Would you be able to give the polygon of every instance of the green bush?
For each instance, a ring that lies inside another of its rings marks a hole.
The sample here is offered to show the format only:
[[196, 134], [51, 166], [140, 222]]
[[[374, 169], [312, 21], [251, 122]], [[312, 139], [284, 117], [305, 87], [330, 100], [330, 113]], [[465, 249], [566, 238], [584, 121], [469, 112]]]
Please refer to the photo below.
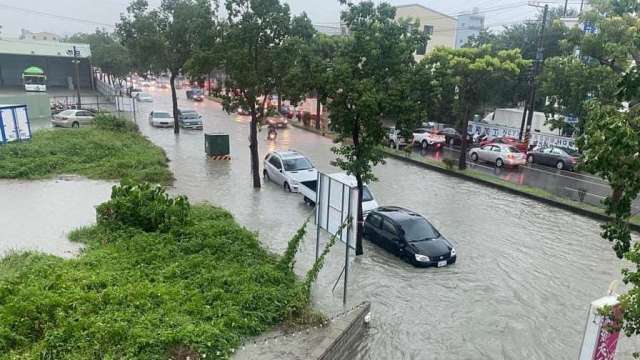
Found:
[[99, 129], [104, 130], [120, 132], [138, 132], [139, 130], [138, 126], [134, 123], [124, 118], [115, 116], [111, 114], [105, 113], [98, 113], [94, 119], [94, 126]]
[[0, 261], [0, 359], [157, 359], [176, 358], [187, 353], [193, 359], [227, 359], [244, 338], [255, 336], [287, 319], [293, 307], [300, 308], [301, 286], [294, 274], [261, 248], [254, 234], [236, 224], [230, 214], [221, 209], [209, 206], [192, 206], [189, 211], [191, 220], [180, 234], [142, 231], [136, 228], [103, 223], [74, 232], [73, 238], [87, 244], [84, 252], [77, 258], [66, 260], [51, 256], [31, 253], [10, 255]]
[[171, 183], [173, 179], [167, 165], [168, 160], [163, 150], [138, 133], [133, 132], [110, 131], [94, 127], [75, 129], [62, 129], [40, 130], [34, 133], [32, 141], [26, 142], [12, 143], [0, 146], [0, 178], [39, 179], [58, 175], [75, 174], [95, 179], [126, 179], [136, 181], [144, 181], [165, 184]]
[[190, 206], [186, 197], [180, 196], [171, 199], [160, 185], [142, 184], [125, 184], [113, 186], [110, 200], [98, 206], [96, 211], [98, 224], [115, 225], [117, 224], [137, 228], [147, 232], [159, 231], [166, 232], [186, 226], [189, 221], [189, 212]]

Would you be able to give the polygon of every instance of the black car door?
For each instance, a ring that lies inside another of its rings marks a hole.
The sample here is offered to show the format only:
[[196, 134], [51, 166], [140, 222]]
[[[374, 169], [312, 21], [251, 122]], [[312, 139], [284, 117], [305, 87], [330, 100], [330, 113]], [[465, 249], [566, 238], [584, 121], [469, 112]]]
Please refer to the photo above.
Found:
[[399, 254], [400, 250], [399, 241], [399, 235], [396, 227], [390, 219], [384, 218], [382, 222], [382, 226], [380, 240], [383, 243], [382, 246], [392, 253]]
[[371, 213], [373, 214], [368, 215], [365, 221], [364, 228], [364, 232], [363, 236], [368, 240], [374, 243], [379, 243], [380, 229], [382, 220], [381, 216], [375, 213]]

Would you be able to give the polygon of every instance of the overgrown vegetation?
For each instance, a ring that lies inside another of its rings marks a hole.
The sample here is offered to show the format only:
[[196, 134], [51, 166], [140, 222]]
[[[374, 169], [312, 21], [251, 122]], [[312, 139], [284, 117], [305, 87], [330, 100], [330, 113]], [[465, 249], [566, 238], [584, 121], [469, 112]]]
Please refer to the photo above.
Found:
[[161, 149], [137, 132], [137, 127], [127, 120], [101, 114], [95, 118], [95, 127], [75, 129], [62, 129], [42, 130], [34, 133], [32, 140], [28, 142], [14, 143], [0, 146], [0, 178], [27, 179], [38, 179], [67, 174], [76, 174], [95, 179], [122, 179], [167, 184], [174, 178], [168, 168], [166, 155]]
[[[230, 214], [221, 209], [206, 205], [184, 207], [179, 204], [187, 199], [168, 199], [161, 188], [147, 185], [115, 187], [111, 200], [101, 206], [102, 210], [109, 209], [109, 222], [101, 214], [97, 225], [74, 232], [71, 239], [87, 243], [86, 251], [77, 259], [67, 260], [51, 256], [31, 253], [11, 255], [0, 261], [0, 359], [48, 358], [63, 359], [126, 358], [146, 359], [171, 358], [191, 359], [228, 358], [244, 337], [255, 336], [270, 327], [300, 315], [314, 317], [308, 306], [307, 285], [297, 281], [291, 267], [261, 248], [254, 234], [236, 224]], [[166, 218], [177, 209], [180, 214], [162, 226], [148, 226], [152, 218]], [[126, 202], [143, 208], [138, 211], [122, 204]], [[148, 213], [154, 207], [161, 215]], [[126, 215], [139, 219], [132, 222]], [[144, 231], [153, 228], [159, 231]]]

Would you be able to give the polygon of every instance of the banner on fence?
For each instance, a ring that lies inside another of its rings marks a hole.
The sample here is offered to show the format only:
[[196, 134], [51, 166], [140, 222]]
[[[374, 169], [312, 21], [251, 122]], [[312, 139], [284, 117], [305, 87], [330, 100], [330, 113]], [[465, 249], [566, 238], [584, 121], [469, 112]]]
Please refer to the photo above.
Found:
[[[518, 138], [520, 134], [520, 129], [511, 127], [501, 126], [477, 122], [470, 122], [468, 128], [469, 134], [474, 134], [487, 135], [490, 139], [500, 137], [513, 137]], [[575, 138], [564, 137], [555, 135], [532, 132], [530, 143], [539, 146], [559, 146], [571, 148], [577, 148]]]

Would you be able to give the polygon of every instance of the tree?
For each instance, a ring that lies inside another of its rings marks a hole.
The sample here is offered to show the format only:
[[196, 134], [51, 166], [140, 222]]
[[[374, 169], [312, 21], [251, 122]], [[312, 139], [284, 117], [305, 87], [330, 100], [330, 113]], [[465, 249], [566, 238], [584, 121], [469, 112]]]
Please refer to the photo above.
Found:
[[583, 169], [598, 175], [607, 180], [612, 188], [612, 194], [604, 200], [606, 211], [613, 219], [603, 225], [601, 236], [612, 243], [617, 256], [631, 262], [634, 269], [623, 269], [623, 280], [630, 290], [620, 297], [623, 312], [623, 328], [627, 336], [640, 334], [640, 243], [632, 244], [629, 223], [632, 201], [636, 199], [640, 191], [640, 114], [637, 110], [623, 113], [615, 106], [601, 104], [593, 100], [588, 107], [588, 118], [584, 135], [579, 138], [578, 144], [583, 154]]
[[[565, 117], [570, 115], [578, 118], [578, 133], [582, 133], [583, 125], [583, 119], [586, 114], [585, 100], [590, 98], [597, 99], [604, 104], [613, 105], [617, 104], [616, 95], [619, 77], [610, 67], [597, 64], [590, 65], [583, 62], [575, 56], [555, 57], [546, 60], [544, 71], [541, 77], [541, 83], [540, 92], [542, 97], [546, 97], [548, 104], [545, 108], [545, 113], [550, 114], [549, 119], [552, 129], [563, 129], [565, 125]], [[556, 114], [561, 115], [556, 118]]]
[[[454, 90], [449, 87], [448, 92], [455, 92], [455, 108], [458, 115], [462, 131], [466, 132], [471, 114], [478, 108], [485, 98], [491, 94], [496, 88], [500, 87], [503, 80], [516, 76], [531, 63], [523, 59], [518, 49], [510, 50], [502, 50], [495, 53], [488, 44], [479, 48], [464, 48], [460, 49], [436, 48], [420, 65], [429, 67], [426, 69], [441, 69], [439, 76], [446, 82], [453, 82], [455, 86]], [[467, 138], [463, 135], [459, 160], [459, 168], [462, 170], [466, 168]]]
[[[226, 10], [228, 15], [224, 41], [224, 68], [228, 77], [226, 86], [229, 91], [223, 97], [225, 110], [230, 112], [240, 107], [249, 110], [251, 116], [249, 142], [251, 157], [251, 168], [253, 179], [253, 186], [257, 188], [261, 187], [257, 136], [259, 115], [264, 110], [266, 101], [275, 88], [276, 68], [274, 64], [275, 57], [281, 54], [280, 49], [289, 35], [290, 21], [290, 13], [288, 5], [282, 3], [278, 0], [226, 0]], [[261, 104], [257, 103], [262, 98]]]
[[384, 116], [394, 116], [389, 111], [389, 106], [395, 99], [389, 98], [394, 94], [388, 91], [401, 74], [410, 70], [414, 63], [413, 54], [423, 40], [419, 34], [417, 25], [404, 21], [399, 22], [395, 20], [395, 8], [387, 3], [382, 3], [376, 7], [372, 1], [364, 1], [357, 4], [347, 3], [347, 9], [341, 15], [342, 20], [350, 30], [350, 36], [345, 38], [336, 52], [333, 65], [329, 71], [331, 87], [329, 108], [330, 112], [330, 127], [337, 135], [337, 144], [333, 149], [337, 157], [337, 166], [356, 177], [358, 191], [356, 255], [362, 255], [362, 232], [363, 226], [362, 197], [364, 184], [375, 180], [372, 168], [384, 159], [380, 148], [384, 135], [382, 120]]
[[133, 59], [140, 68], [154, 72], [169, 71], [174, 121], [174, 133], [179, 133], [179, 121], [175, 80], [200, 42], [200, 37], [214, 26], [213, 19], [214, 12], [208, 0], [162, 0], [160, 7], [156, 9], [150, 9], [146, 0], [135, 0], [127, 8], [127, 14], [121, 16], [121, 21], [117, 25], [117, 31], [123, 43], [129, 50]]
[[94, 33], [89, 34], [85, 33], [77, 33], [65, 39], [66, 42], [83, 43], [89, 43], [92, 52], [91, 57], [92, 65], [98, 67], [104, 73], [110, 75], [110, 81], [112, 76], [122, 80], [132, 69], [132, 65], [128, 51], [119, 41], [116, 34], [112, 34], [100, 29], [96, 29]]

